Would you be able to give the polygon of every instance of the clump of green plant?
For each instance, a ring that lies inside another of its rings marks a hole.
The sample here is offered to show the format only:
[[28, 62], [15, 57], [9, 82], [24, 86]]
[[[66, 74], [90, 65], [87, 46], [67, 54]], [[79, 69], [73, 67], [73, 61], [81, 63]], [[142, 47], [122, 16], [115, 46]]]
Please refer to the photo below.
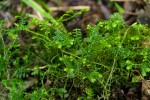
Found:
[[[10, 94], [9, 93], [8, 98], [15, 98], [15, 94], [16, 95], [23, 99], [39, 100], [44, 99], [67, 99], [90, 100], [98, 98], [109, 99], [111, 92], [111, 88], [112, 84], [118, 86], [122, 84], [127, 87], [131, 85], [132, 83], [131, 79], [134, 77], [133, 71], [138, 70], [144, 78], [150, 71], [149, 65], [150, 55], [149, 39], [150, 35], [150, 30], [147, 26], [136, 23], [128, 27], [124, 22], [122, 16], [117, 13], [112, 15], [109, 20], [100, 21], [94, 26], [88, 25], [87, 28], [88, 29], [86, 37], [83, 37], [80, 29], [75, 29], [71, 32], [66, 32], [68, 31], [62, 29], [60, 30], [57, 25], [50, 24], [49, 20], [45, 20], [39, 21], [33, 17], [30, 22], [26, 22], [26, 18], [21, 18], [20, 22], [15, 24], [13, 28], [7, 30], [3, 27], [0, 33], [1, 37], [0, 45], [2, 45], [0, 56], [0, 80], [2, 80], [1, 84], [4, 84], [3, 92], [7, 94], [6, 90], [9, 90]], [[25, 80], [30, 77], [34, 77], [36, 80], [31, 87], [30, 91], [25, 88], [27, 80]], [[28, 42], [24, 40], [23, 43], [20, 41], [20, 37], [23, 33], [26, 34]], [[30, 26], [37, 24], [36, 30], [30, 30]], [[25, 81], [21, 84], [16, 83], [21, 81]], [[19, 94], [15, 91], [20, 91]]]

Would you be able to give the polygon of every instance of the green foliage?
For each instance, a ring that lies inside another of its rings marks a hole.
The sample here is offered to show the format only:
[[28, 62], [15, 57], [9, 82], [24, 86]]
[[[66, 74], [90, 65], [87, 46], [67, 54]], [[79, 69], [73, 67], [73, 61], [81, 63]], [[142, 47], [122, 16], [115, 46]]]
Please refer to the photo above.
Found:
[[11, 87], [9, 91], [10, 91], [9, 96], [8, 95], [9, 99], [14, 100], [24, 100], [23, 97], [23, 90], [24, 92], [23, 87], [23, 82], [17, 79], [14, 78], [10, 80], [2, 80], [3, 85], [7, 88]]
[[49, 98], [49, 99], [47, 98], [49, 97], [47, 91], [45, 89], [41, 88], [39, 88], [35, 89], [32, 93], [27, 93], [24, 98], [24, 100], [41, 100], [42, 99], [43, 100], [53, 100], [53, 98]]
[[[118, 85], [122, 84], [126, 86], [130, 86], [131, 84], [130, 78], [135, 77], [131, 70], [136, 70], [140, 71], [143, 77], [147, 75], [150, 71], [149, 65], [150, 55], [149, 39], [150, 35], [150, 29], [146, 26], [139, 24], [134, 24], [130, 26], [125, 25], [122, 16], [116, 13], [110, 17], [110, 20], [103, 21], [99, 21], [97, 25], [93, 26], [87, 25], [87, 37], [82, 38], [82, 33], [80, 29], [74, 29], [73, 32], [68, 32], [61, 30], [56, 26], [52, 24], [50, 24], [48, 20], [39, 21], [33, 17], [27, 25], [26, 19], [27, 17], [21, 18], [20, 22], [15, 24], [14, 28], [8, 29], [2, 28], [1, 33], [1, 37], [0, 44], [4, 48], [1, 48], [0, 55], [0, 71], [1, 80], [8, 80], [10, 84], [6, 84], [6, 81], [2, 82], [5, 87], [4, 90], [9, 87], [10, 94], [9, 95], [10, 98], [15, 98], [15, 100], [20, 100], [23, 98], [35, 100], [57, 99], [55, 98], [65, 99], [69, 98], [81, 100], [91, 100], [99, 97], [104, 99], [108, 99], [110, 95], [111, 84]], [[14, 86], [29, 77], [34, 77], [38, 79], [37, 87], [33, 86], [30, 92], [25, 91], [24, 87], [21, 87], [23, 85], [18, 85], [20, 88], [16, 91], [20, 91], [19, 94], [13, 90], [18, 88]], [[27, 41], [31, 42], [22, 41], [26, 43], [25, 44], [21, 42], [21, 36], [24, 31], [27, 36]], [[37, 28], [34, 30], [30, 30], [30, 26], [37, 25]], [[49, 87], [46, 85], [50, 80]], [[18, 95], [19, 99], [16, 98], [15, 95]], [[19, 81], [14, 81], [15, 78]], [[4, 25], [1, 23], [1, 27]]]
[[119, 4], [115, 3], [114, 2], [115, 6], [120, 14], [123, 14], [124, 12], [124, 10]]

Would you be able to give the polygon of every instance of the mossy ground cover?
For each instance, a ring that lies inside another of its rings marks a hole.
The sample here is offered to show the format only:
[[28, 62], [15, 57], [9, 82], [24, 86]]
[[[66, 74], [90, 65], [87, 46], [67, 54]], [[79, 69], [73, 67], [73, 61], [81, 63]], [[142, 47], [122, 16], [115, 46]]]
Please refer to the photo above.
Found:
[[[39, 20], [35, 18], [32, 18], [28, 15], [22, 16], [16, 16], [17, 22], [9, 29], [4, 27], [5, 21], [0, 21], [0, 77], [1, 83], [0, 81], [1, 98], [5, 99], [16, 100], [77, 100], [98, 100], [102, 99], [107, 100], [111, 98], [113, 91], [114, 87], [129, 88], [136, 88], [140, 89], [138, 82], [139, 82], [141, 78], [147, 78], [149, 74], [150, 70], [150, 30], [148, 26], [135, 23], [129, 26], [125, 24], [121, 15], [116, 13], [111, 16], [109, 20], [99, 20], [95, 26], [87, 25], [87, 32], [83, 34], [81, 29], [75, 29], [69, 33], [62, 24], [64, 17], [58, 18], [58, 20], [51, 17], [44, 20]], [[75, 13], [74, 16], [76, 16], [82, 12], [81, 10], [79, 13]], [[35, 26], [35, 29], [30, 27]], [[134, 97], [138, 97], [138, 93], [137, 95]]]

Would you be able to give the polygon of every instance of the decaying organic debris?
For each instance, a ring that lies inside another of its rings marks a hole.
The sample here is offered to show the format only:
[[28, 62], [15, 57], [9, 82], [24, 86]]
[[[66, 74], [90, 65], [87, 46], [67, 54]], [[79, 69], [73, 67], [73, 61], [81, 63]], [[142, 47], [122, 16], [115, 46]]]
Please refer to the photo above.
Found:
[[142, 80], [142, 86], [141, 90], [142, 96], [141, 100], [150, 100], [150, 81], [148, 80]]

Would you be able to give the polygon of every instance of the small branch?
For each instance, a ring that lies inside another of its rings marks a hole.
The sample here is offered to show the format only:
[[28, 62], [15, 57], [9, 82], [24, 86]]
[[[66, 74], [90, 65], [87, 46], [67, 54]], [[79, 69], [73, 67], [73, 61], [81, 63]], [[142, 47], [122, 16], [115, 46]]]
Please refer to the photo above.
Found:
[[47, 68], [49, 66], [46, 65], [38, 68], [41, 69], [41, 70]]
[[112, 0], [110, 1], [121, 2], [135, 2], [137, 0]]
[[90, 6], [68, 6], [70, 7], [64, 6], [66, 7], [50, 7], [50, 10], [53, 11], [66, 11], [71, 9], [74, 10], [79, 10], [86, 9], [90, 9]]
[[126, 11], [123, 13], [126, 14], [137, 16], [138, 14], [132, 12]]

